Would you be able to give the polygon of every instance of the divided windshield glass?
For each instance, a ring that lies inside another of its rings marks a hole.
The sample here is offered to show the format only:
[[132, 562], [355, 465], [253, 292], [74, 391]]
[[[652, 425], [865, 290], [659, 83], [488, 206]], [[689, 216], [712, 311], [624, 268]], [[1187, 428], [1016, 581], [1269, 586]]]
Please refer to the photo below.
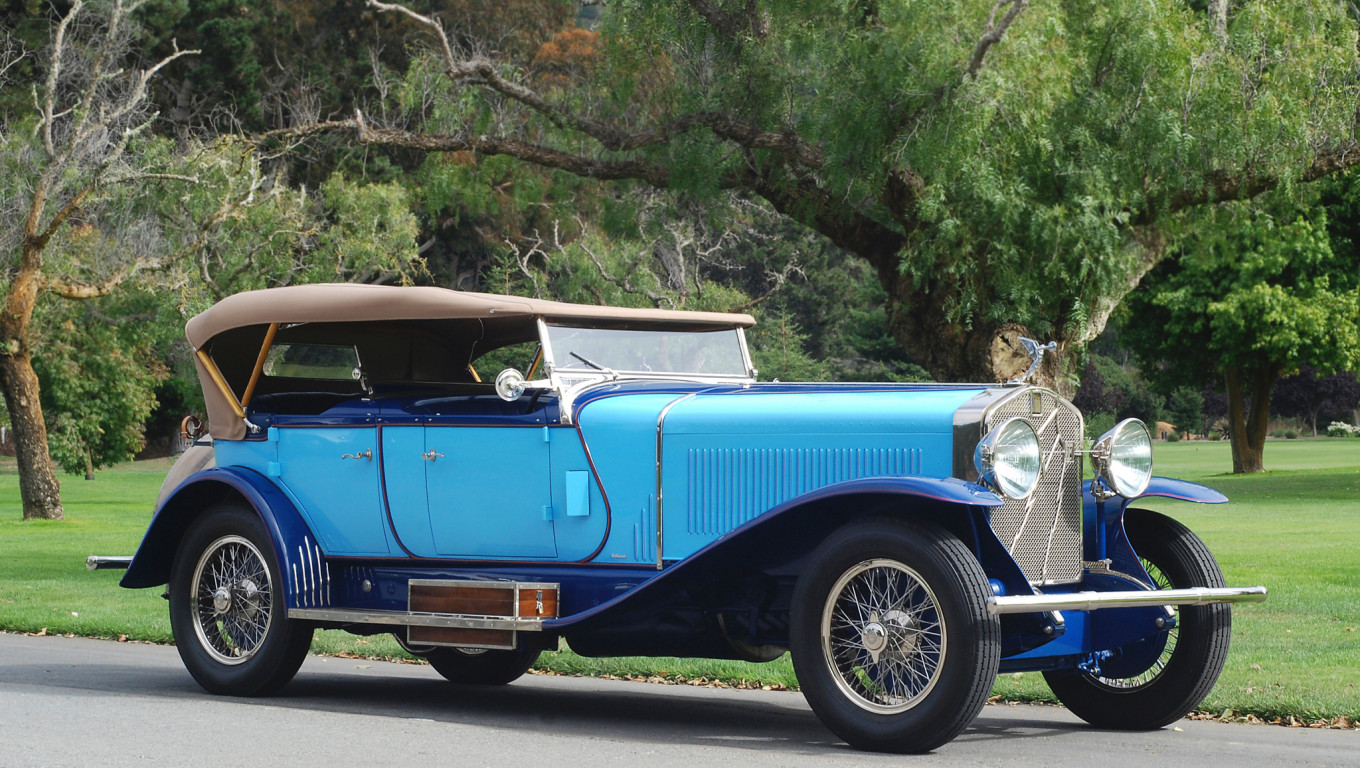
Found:
[[584, 372], [598, 371], [643, 374], [680, 374], [743, 377], [748, 375], [738, 329], [700, 330], [640, 330], [585, 328], [547, 325], [547, 336], [556, 370]]

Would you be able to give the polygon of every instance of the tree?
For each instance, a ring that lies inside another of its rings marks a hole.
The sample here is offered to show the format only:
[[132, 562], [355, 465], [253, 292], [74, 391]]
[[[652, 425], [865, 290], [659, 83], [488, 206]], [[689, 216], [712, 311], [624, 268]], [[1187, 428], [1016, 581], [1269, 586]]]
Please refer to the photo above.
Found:
[[1303, 417], [1309, 421], [1314, 437], [1318, 436], [1318, 421], [1345, 420], [1351, 418], [1354, 411], [1360, 407], [1360, 383], [1354, 373], [1345, 371], [1328, 376], [1319, 375], [1318, 371], [1313, 365], [1302, 365], [1296, 374], [1278, 379], [1272, 394], [1273, 408], [1282, 415]]
[[145, 444], [143, 426], [156, 403], [154, 389], [169, 373], [152, 353], [152, 338], [138, 314], [124, 311], [125, 306], [98, 306], [91, 302], [65, 302], [48, 307], [48, 311], [62, 316], [45, 318], [47, 330], [40, 338], [42, 352], [33, 362], [40, 383], [43, 411], [48, 430], [50, 453], [67, 473], [82, 473], [91, 480], [95, 469], [130, 460]]
[[9, 267], [0, 317], [0, 384], [14, 429], [25, 518], [63, 518], [58, 484], [51, 466], [40, 403], [40, 385], [32, 365], [31, 321], [40, 295], [48, 292], [79, 299], [104, 294], [139, 270], [161, 266], [161, 258], [132, 246], [110, 256], [93, 277], [78, 260], [50, 259], [51, 251], [60, 251], [71, 230], [90, 226], [91, 215], [127, 213], [120, 191], [129, 187], [185, 180], [181, 176], [137, 162], [127, 150], [144, 136], [153, 117], [146, 107], [149, 82], [171, 61], [194, 52], [177, 50], [145, 69], [121, 67], [131, 31], [130, 15], [139, 5], [116, 0], [109, 6], [86, 6], [83, 0], [76, 0], [53, 31], [49, 48], [42, 59], [44, 73], [35, 90], [36, 121], [6, 114], [0, 124], [0, 163], [7, 181], [0, 207], [8, 219], [2, 228], [15, 234], [0, 249]]
[[340, 133], [359, 145], [513, 158], [590, 178], [685, 191], [718, 202], [731, 189], [762, 200], [871, 264], [885, 290], [890, 331], [909, 356], [939, 379], [1002, 380], [1029, 365], [1014, 339], [1021, 334], [1058, 338], [1061, 348], [1042, 369], [1042, 380], [1069, 391], [1075, 352], [1102, 330], [1111, 313], [1204, 208], [1321, 177], [1360, 161], [1354, 139], [1356, 26], [1341, 4], [1323, 0], [1282, 0], [1208, 4], [1207, 14], [1180, 0], [1073, 0], [1032, 6], [1025, 0], [911, 3], [688, 0], [676, 3], [622, 2], [609, 5], [600, 28], [600, 56], [542, 83], [532, 66], [497, 56], [493, 44], [448, 33], [440, 20], [403, 7], [369, 0], [369, 6], [425, 26], [434, 44], [407, 76], [399, 121], [361, 114], [261, 137], [266, 142]]
[[1166, 415], [1181, 433], [1205, 433], [1202, 424], [1204, 420], [1204, 399], [1197, 388], [1189, 386], [1176, 387], [1168, 399]]
[[1280, 375], [1308, 362], [1325, 371], [1352, 369], [1360, 359], [1360, 253], [1338, 254], [1332, 250], [1324, 211], [1278, 218], [1242, 207], [1224, 207], [1216, 225], [1187, 240], [1179, 257], [1160, 266], [1130, 300], [1129, 312], [1140, 321], [1126, 328], [1126, 339], [1150, 365], [1144, 369], [1165, 382], [1197, 386], [1211, 375], [1225, 382], [1234, 474], [1264, 471], [1263, 456], [1272, 389]]
[[[42, 407], [41, 383], [34, 370], [33, 357], [43, 355], [35, 314], [50, 298], [85, 300], [108, 296], [130, 285], [157, 281], [176, 289], [164, 320], [175, 325], [227, 292], [266, 285], [318, 280], [401, 279], [418, 267], [414, 245], [415, 228], [405, 191], [382, 185], [356, 185], [336, 176], [324, 185], [322, 196], [286, 188], [263, 172], [256, 156], [227, 140], [208, 145], [192, 140], [174, 142], [151, 133], [157, 116], [149, 101], [149, 84], [170, 63], [195, 51], [175, 50], [145, 69], [131, 66], [138, 1], [93, 5], [77, 0], [53, 27], [50, 45], [38, 61], [41, 76], [34, 90], [35, 115], [0, 114], [0, 257], [6, 266], [0, 322], [0, 384], [15, 434], [24, 518], [63, 518]], [[59, 408], [51, 451], [65, 460], [84, 449], [91, 464], [124, 451], [133, 441], [123, 427], [142, 421], [152, 382], [133, 377], [120, 382], [134, 410], [121, 412], [110, 402], [81, 411], [78, 403], [90, 381], [64, 381], [47, 399]], [[95, 349], [97, 338], [56, 329], [52, 338], [70, 340], [70, 347], [57, 346], [45, 362], [54, 379], [118, 364], [109, 358], [117, 348]], [[0, 61], [0, 77], [28, 52], [0, 44], [9, 59]], [[100, 432], [119, 439], [101, 445]]]

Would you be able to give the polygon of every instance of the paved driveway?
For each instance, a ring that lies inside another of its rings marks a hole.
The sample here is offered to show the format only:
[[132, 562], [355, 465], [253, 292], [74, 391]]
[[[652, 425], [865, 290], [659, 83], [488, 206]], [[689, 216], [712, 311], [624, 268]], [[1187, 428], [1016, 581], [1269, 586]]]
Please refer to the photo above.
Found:
[[604, 766], [704, 768], [708, 766], [1027, 766], [1243, 768], [1286, 766], [1360, 766], [1360, 733], [1184, 721], [1173, 727], [1150, 733], [1113, 733], [1087, 728], [1060, 707], [989, 706], [962, 736], [928, 756], [879, 755], [852, 751], [824, 729], [797, 693], [708, 689], [588, 679], [530, 676], [502, 689], [459, 689], [443, 681], [429, 667], [310, 656], [296, 679], [276, 698], [236, 699], [208, 696], [190, 679], [173, 648], [92, 640], [0, 634], [0, 766], [438, 766], [442, 768]]

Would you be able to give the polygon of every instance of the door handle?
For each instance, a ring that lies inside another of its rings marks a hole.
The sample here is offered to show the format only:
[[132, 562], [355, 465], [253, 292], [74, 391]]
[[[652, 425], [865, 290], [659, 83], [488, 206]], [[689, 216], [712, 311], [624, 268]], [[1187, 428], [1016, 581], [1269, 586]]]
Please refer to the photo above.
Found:
[[422, 454], [422, 458], [428, 461], [434, 461], [438, 458], [442, 458], [446, 455], [437, 452], [432, 449]]
[[343, 454], [341, 458], [342, 460], [347, 459], [366, 459], [371, 460], [372, 456], [372, 449], [368, 449], [362, 452], [357, 452], [353, 454]]

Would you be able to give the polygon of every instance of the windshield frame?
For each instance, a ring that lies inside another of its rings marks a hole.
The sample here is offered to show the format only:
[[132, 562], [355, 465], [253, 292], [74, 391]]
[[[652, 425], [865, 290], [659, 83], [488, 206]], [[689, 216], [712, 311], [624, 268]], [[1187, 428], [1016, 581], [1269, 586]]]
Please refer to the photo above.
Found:
[[751, 359], [743, 328], [739, 326], [710, 328], [701, 330], [663, 326], [633, 329], [623, 328], [618, 330], [670, 331], [676, 333], [708, 333], [719, 331], [736, 333], [743, 369], [742, 373], [696, 373], [665, 371], [614, 370], [608, 366], [608, 361], [598, 361], [599, 369], [571, 358], [562, 349], [554, 349], [551, 331], [552, 327], [610, 330], [592, 325], [565, 323], [552, 323], [539, 316], [537, 322], [543, 353], [543, 364], [550, 386], [558, 392], [563, 406], [563, 417], [568, 418], [571, 403], [579, 393], [592, 386], [617, 381], [679, 381], [720, 385], [749, 385], [755, 383], [757, 372]]

